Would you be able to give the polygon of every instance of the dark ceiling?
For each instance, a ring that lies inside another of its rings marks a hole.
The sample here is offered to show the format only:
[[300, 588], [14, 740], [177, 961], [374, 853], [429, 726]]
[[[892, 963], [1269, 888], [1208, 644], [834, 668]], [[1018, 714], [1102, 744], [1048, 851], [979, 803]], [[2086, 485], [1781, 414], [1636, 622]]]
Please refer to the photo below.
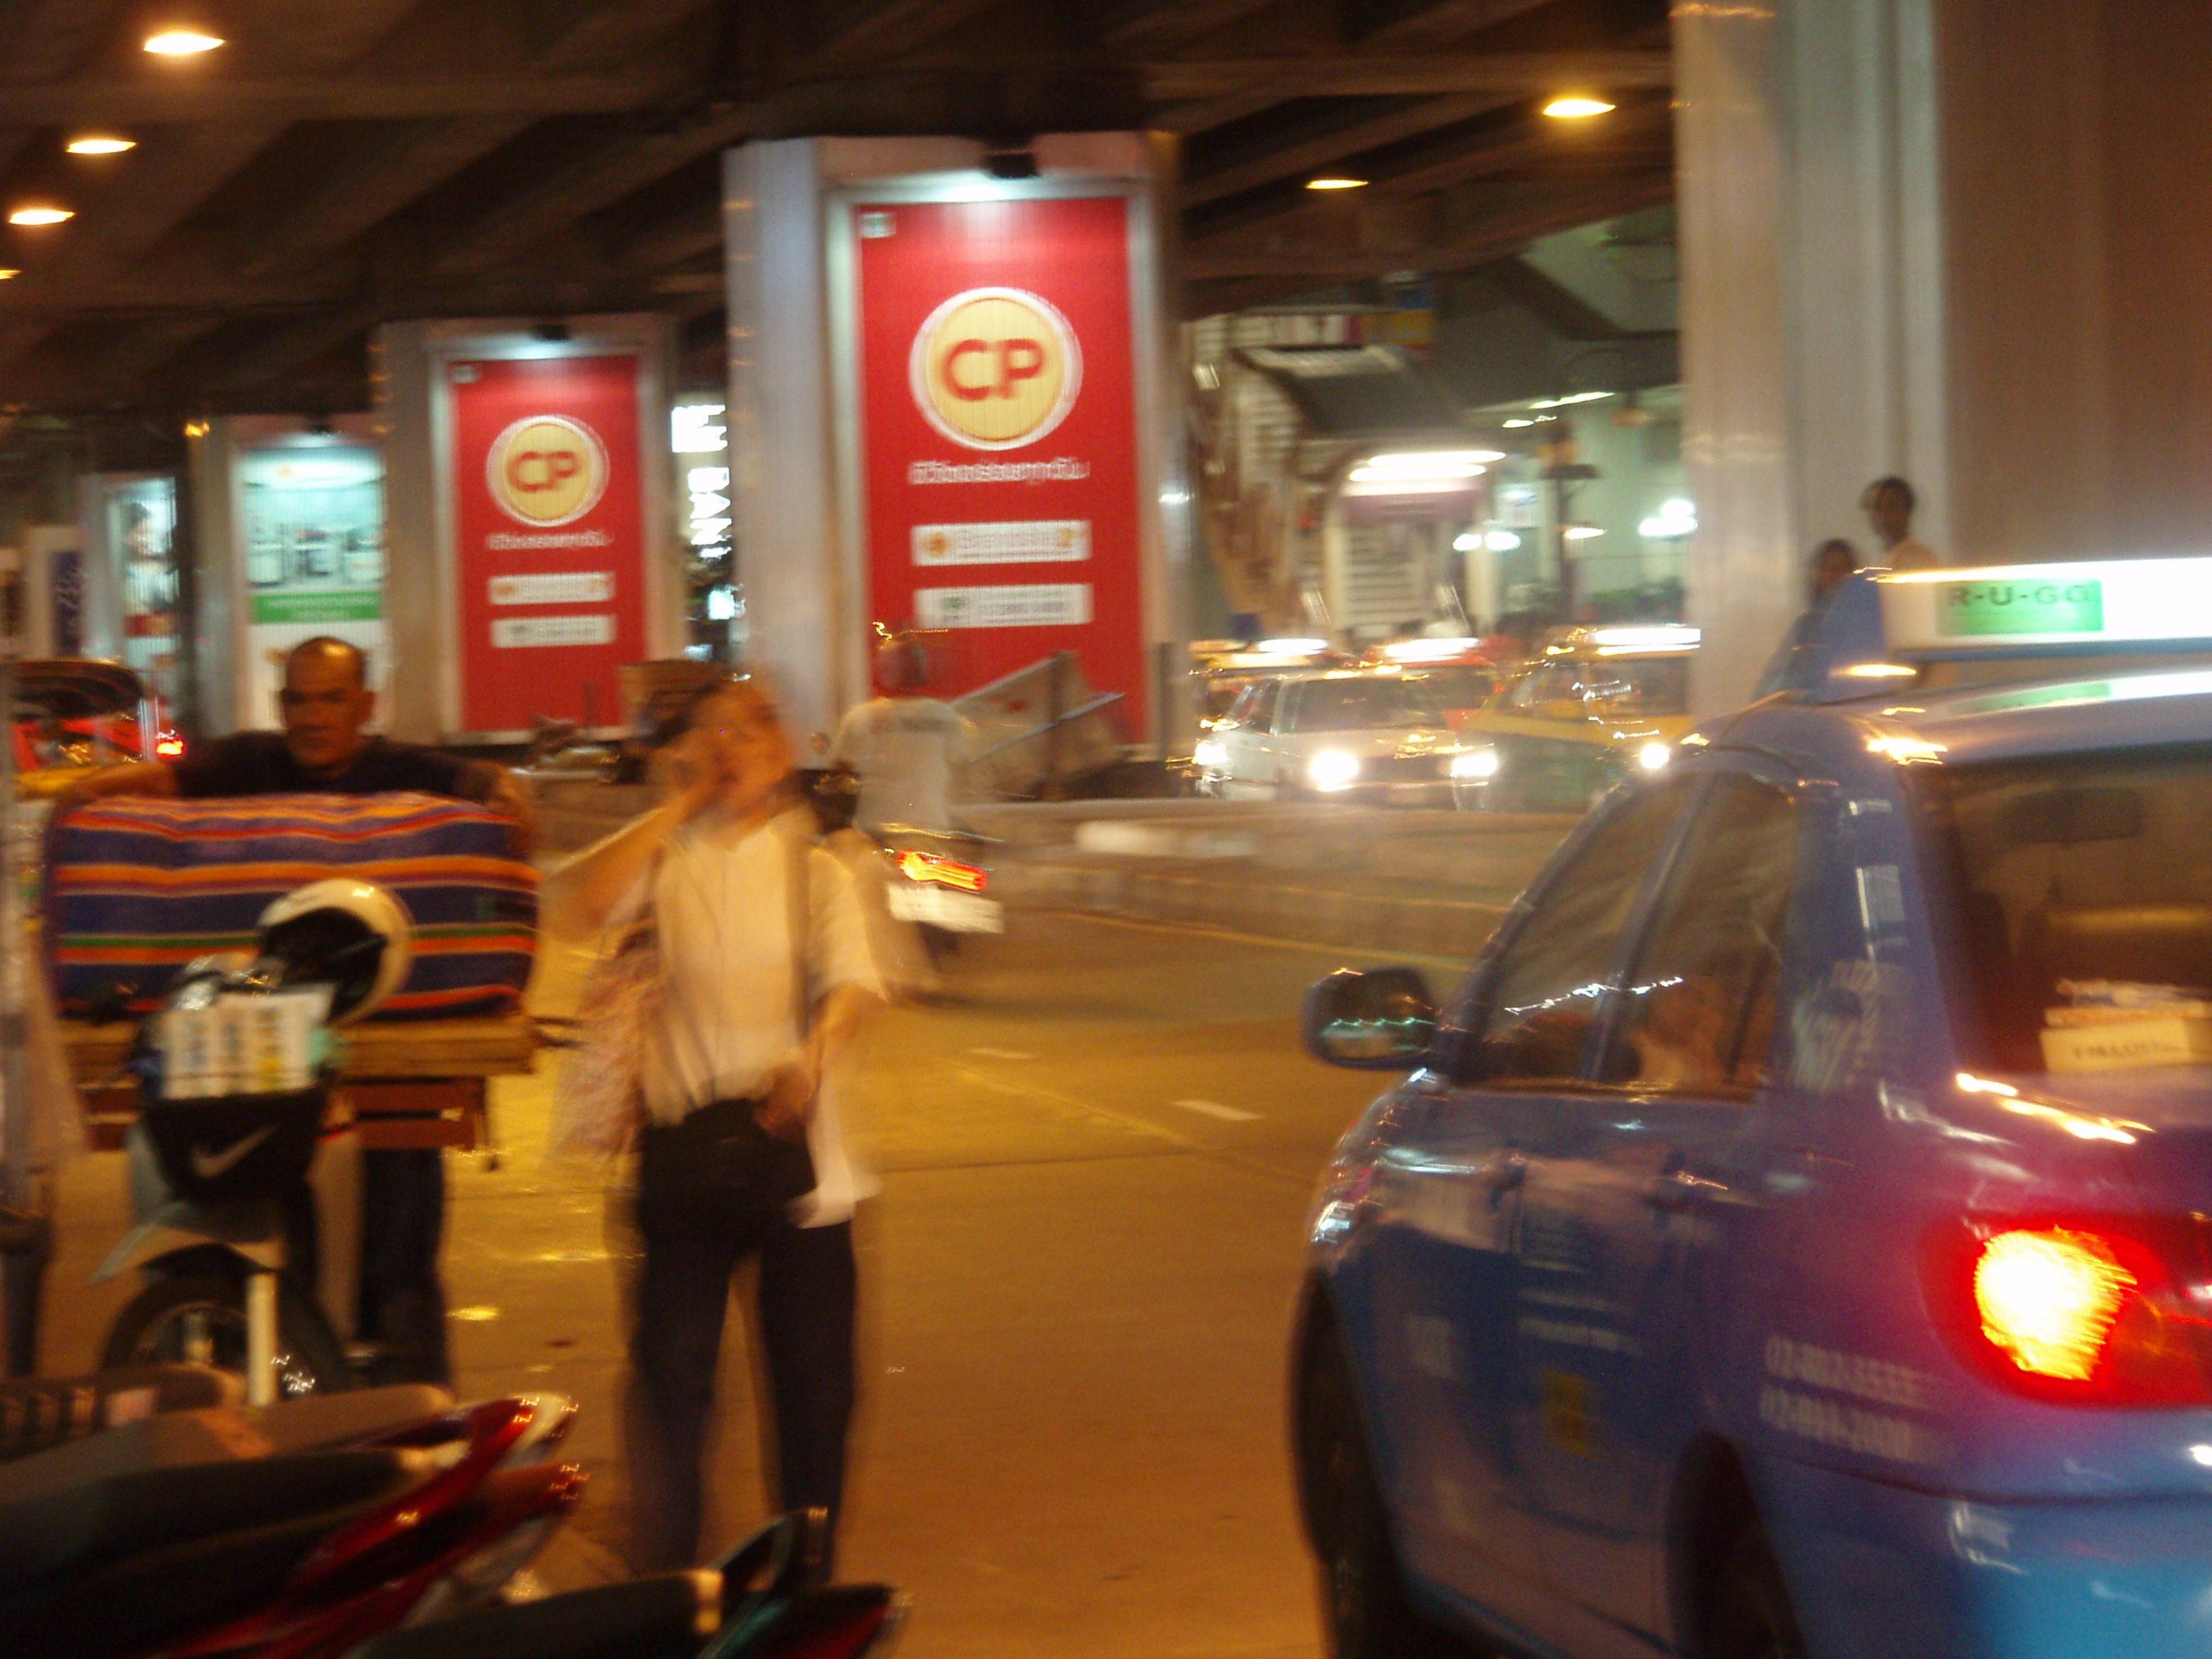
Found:
[[[1152, 126], [1182, 138], [1181, 279], [1186, 314], [1207, 314], [1408, 270], [1444, 273], [1486, 264], [1542, 235], [1668, 199], [1673, 187], [1667, 8], [1663, 0], [841, 0], [781, 8], [749, 0], [0, 0], [0, 208], [51, 199], [76, 216], [45, 229], [0, 226], [0, 407], [62, 410], [330, 410], [365, 404], [368, 331], [392, 318], [655, 310], [679, 318], [702, 367], [712, 364], [720, 326], [718, 153], [750, 137], [951, 132], [1012, 143], [1036, 131]], [[228, 44], [195, 58], [155, 58], [139, 46], [155, 23], [197, 17]], [[1595, 91], [1619, 106], [1595, 120], [1560, 122], [1539, 112], [1548, 94]], [[96, 129], [137, 140], [130, 152], [102, 158], [65, 154], [68, 138]], [[1319, 172], [1352, 173], [1369, 187], [1322, 194], [1304, 187]]]

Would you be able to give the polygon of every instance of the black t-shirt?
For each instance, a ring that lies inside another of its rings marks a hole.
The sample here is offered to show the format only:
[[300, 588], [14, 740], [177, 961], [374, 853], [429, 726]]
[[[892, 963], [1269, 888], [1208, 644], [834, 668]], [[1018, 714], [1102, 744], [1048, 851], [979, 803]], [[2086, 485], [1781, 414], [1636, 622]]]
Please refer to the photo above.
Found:
[[189, 798], [222, 798], [258, 794], [317, 793], [356, 795], [413, 791], [480, 800], [483, 790], [466, 762], [425, 746], [374, 737], [344, 773], [334, 777], [314, 777], [301, 769], [277, 732], [246, 732], [218, 739], [173, 765], [181, 795]]

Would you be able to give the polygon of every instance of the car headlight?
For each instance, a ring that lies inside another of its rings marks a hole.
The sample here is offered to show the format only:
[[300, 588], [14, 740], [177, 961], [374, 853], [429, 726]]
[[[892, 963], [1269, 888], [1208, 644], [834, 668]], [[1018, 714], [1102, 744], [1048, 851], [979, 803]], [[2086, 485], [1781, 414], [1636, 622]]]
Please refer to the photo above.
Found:
[[1224, 763], [1226, 757], [1225, 744], [1218, 740], [1208, 739], [1197, 743], [1194, 751], [1194, 759], [1199, 765], [1206, 767], [1217, 767]]
[[1638, 764], [1647, 772], [1655, 772], [1664, 768], [1671, 760], [1671, 748], [1664, 743], [1654, 741], [1643, 744], [1638, 753]]
[[1324, 750], [1315, 755], [1308, 763], [1309, 780], [1317, 788], [1326, 790], [1346, 788], [1357, 779], [1360, 770], [1360, 762], [1357, 757], [1342, 751]]
[[1457, 754], [1451, 760], [1449, 770], [1452, 777], [1463, 780], [1487, 779], [1495, 776], [1500, 767], [1499, 757], [1494, 749], [1482, 749]]

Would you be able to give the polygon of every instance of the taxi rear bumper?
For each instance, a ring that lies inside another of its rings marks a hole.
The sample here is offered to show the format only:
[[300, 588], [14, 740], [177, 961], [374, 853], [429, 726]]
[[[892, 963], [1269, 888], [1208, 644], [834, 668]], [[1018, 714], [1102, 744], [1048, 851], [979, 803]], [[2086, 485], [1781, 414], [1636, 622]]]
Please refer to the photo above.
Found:
[[2087, 1655], [2127, 1655], [2131, 1659], [2176, 1659], [2212, 1652], [2212, 1494], [2027, 1503], [1959, 1499], [1795, 1463], [1770, 1468], [1761, 1486], [1765, 1517], [1810, 1653], [1818, 1659], [1877, 1653], [1899, 1659], [2080, 1659]]

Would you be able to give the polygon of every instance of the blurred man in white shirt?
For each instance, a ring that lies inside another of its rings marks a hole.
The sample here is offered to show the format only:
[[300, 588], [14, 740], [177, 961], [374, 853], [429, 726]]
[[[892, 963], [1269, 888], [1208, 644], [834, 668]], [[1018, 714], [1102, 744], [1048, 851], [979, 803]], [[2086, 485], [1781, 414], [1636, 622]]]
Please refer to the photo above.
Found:
[[830, 762], [852, 768], [860, 780], [856, 823], [872, 835], [892, 824], [939, 830], [952, 827], [952, 803], [964, 788], [965, 771], [973, 756], [974, 735], [969, 722], [947, 703], [921, 695], [927, 678], [923, 652], [911, 636], [901, 635], [884, 641], [877, 653], [877, 674], [883, 694], [853, 708], [842, 721], [829, 753]]

